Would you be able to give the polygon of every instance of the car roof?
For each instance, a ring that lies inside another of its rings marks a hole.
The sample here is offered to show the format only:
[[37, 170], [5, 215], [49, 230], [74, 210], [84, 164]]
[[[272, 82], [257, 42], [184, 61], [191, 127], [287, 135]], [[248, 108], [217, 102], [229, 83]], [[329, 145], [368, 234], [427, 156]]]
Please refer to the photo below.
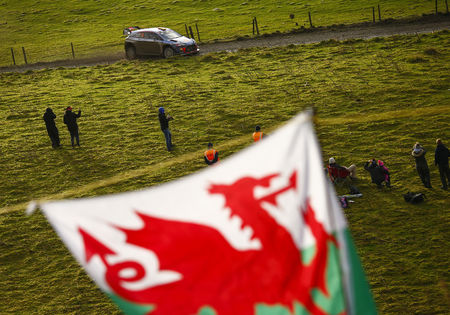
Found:
[[152, 28], [146, 28], [132, 31], [132, 33], [149, 32], [149, 31], [152, 32], [159, 33], [166, 30], [170, 30], [169, 28], [161, 27], [156, 27]]

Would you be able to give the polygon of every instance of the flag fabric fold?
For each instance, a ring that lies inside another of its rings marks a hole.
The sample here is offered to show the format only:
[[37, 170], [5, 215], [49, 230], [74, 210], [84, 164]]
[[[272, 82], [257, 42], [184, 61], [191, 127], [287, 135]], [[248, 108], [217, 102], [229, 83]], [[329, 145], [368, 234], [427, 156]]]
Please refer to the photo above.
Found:
[[172, 182], [143, 190], [91, 198], [47, 202], [40, 205], [41, 210], [74, 256], [100, 288], [127, 314], [260, 314], [376, 314], [375, 305], [345, 220], [333, 188], [325, 176], [320, 149], [314, 131], [310, 113], [306, 112], [297, 116], [271, 135], [214, 166]]

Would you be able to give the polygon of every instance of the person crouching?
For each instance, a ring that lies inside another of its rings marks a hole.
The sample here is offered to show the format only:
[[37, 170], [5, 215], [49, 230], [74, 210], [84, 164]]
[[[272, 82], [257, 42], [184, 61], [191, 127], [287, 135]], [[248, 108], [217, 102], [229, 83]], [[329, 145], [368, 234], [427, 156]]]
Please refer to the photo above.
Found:
[[212, 165], [219, 161], [219, 154], [217, 150], [213, 149], [213, 145], [212, 143], [208, 143], [208, 151], [207, 149], [204, 153], [204, 160], [206, 164], [211, 165]]

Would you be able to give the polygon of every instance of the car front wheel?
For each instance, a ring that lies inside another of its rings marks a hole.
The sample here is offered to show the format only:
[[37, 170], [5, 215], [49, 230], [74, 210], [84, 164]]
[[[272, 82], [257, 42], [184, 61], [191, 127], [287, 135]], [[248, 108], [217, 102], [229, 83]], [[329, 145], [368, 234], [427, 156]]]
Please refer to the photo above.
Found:
[[136, 52], [135, 47], [131, 46], [128, 46], [126, 49], [126, 55], [127, 59], [130, 59], [131, 60], [136, 58]]
[[166, 47], [163, 52], [164, 59], [165, 58], [169, 58], [174, 56], [174, 50], [172, 48], [168, 47]]

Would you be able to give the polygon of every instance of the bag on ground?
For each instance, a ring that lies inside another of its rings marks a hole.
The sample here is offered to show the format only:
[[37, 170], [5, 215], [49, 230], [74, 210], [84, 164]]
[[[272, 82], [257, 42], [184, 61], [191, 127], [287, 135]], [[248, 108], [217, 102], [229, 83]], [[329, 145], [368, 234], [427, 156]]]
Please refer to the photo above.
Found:
[[413, 204], [417, 204], [423, 202], [425, 198], [425, 196], [423, 193], [419, 193], [409, 192], [403, 195], [403, 196], [406, 202], [409, 202]]

